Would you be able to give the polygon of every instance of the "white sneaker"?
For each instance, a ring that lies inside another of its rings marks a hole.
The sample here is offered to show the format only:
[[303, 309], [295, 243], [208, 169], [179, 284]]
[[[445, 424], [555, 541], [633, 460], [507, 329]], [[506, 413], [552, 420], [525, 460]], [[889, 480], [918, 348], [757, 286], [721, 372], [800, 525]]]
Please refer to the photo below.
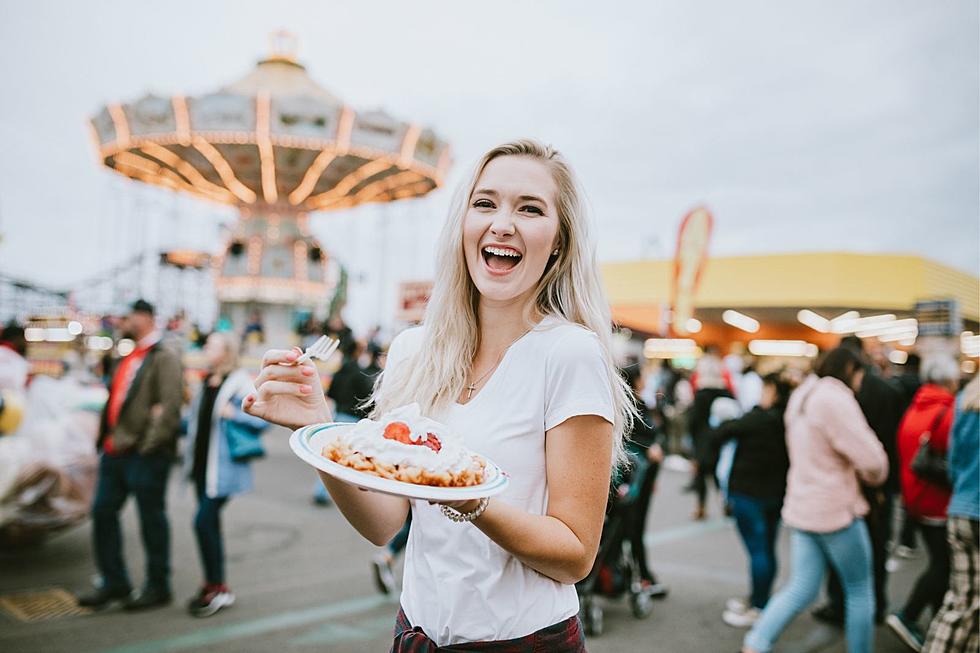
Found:
[[743, 614], [751, 608], [749, 601], [741, 597], [734, 597], [728, 599], [726, 603], [726, 611]]
[[741, 613], [728, 610], [724, 611], [722, 616], [723, 620], [727, 625], [738, 628], [747, 628], [752, 626], [757, 620], [762, 612], [756, 608], [752, 607]]
[[223, 608], [232, 606], [235, 602], [235, 595], [226, 588], [225, 589], [208, 592], [202, 591], [200, 595], [191, 601], [188, 607], [190, 614], [196, 617], [208, 617], [213, 615]]
[[392, 563], [391, 559], [383, 554], [378, 554], [372, 560], [372, 566], [374, 574], [374, 578], [376, 586], [381, 593], [387, 595], [394, 594], [397, 590], [397, 586], [392, 567]]

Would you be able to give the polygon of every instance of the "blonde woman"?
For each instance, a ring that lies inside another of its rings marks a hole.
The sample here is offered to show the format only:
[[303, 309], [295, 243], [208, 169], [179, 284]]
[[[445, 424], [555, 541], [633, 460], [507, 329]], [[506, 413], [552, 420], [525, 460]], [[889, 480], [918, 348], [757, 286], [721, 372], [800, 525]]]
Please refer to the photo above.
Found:
[[[391, 344], [387, 367], [375, 391], [374, 416], [416, 401], [427, 414], [461, 433], [469, 447], [500, 464], [512, 477], [507, 492], [493, 499], [442, 506], [366, 492], [325, 475], [321, 478], [348, 521], [373, 544], [382, 545], [399, 531], [410, 509], [414, 518], [406, 554], [401, 606], [392, 651], [425, 651], [448, 646], [469, 650], [512, 650], [584, 651], [574, 583], [587, 575], [596, 556], [612, 466], [623, 456], [622, 435], [633, 415], [633, 406], [610, 354], [610, 318], [598, 275], [582, 194], [568, 165], [555, 150], [528, 139], [496, 147], [483, 156], [461, 187], [440, 238], [435, 285], [423, 325], [400, 334]], [[245, 398], [246, 411], [291, 427], [330, 419], [312, 365], [292, 366], [299, 351], [268, 351], [255, 394]]]
[[188, 440], [184, 449], [183, 475], [194, 484], [199, 506], [194, 521], [194, 528], [205, 578], [199, 593], [188, 602], [188, 612], [195, 617], [207, 617], [234, 603], [235, 597], [226, 583], [223, 540], [219, 515], [230, 497], [251, 490], [253, 483], [249, 459], [235, 459], [230, 430], [238, 428], [257, 435], [267, 424], [262, 420], [244, 413], [240, 406], [241, 399], [253, 390], [251, 376], [238, 368], [238, 338], [227, 332], [216, 332], [209, 335], [203, 348], [208, 370], [200, 389], [192, 401], [188, 417]]

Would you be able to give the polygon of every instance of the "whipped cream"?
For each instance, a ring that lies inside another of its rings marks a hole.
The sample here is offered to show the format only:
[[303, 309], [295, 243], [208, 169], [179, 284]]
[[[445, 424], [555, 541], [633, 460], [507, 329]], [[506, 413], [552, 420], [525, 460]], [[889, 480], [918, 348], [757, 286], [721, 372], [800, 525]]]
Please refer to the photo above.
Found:
[[[379, 420], [362, 419], [351, 429], [337, 437], [352, 449], [372, 458], [378, 462], [391, 465], [416, 466], [435, 473], [445, 472], [459, 473], [472, 465], [472, 454], [464, 445], [461, 437], [447, 428], [444, 424], [423, 416], [417, 402], [390, 411]], [[385, 428], [393, 422], [401, 422], [409, 427], [412, 444], [408, 444], [384, 437]], [[435, 435], [441, 446], [438, 452], [420, 443], [429, 440], [429, 434]]]

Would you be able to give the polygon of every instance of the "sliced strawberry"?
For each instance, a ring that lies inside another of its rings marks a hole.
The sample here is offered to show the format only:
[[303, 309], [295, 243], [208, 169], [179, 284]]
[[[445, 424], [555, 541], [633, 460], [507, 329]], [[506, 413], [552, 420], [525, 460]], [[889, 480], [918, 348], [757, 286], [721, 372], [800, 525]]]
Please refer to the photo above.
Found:
[[413, 444], [410, 435], [411, 431], [408, 425], [402, 422], [392, 422], [387, 425], [384, 432], [384, 437], [387, 439], [391, 439], [406, 444]]
[[441, 450], [441, 443], [437, 436], [431, 433], [427, 433], [427, 439], [418, 443], [429, 448], [437, 453]]

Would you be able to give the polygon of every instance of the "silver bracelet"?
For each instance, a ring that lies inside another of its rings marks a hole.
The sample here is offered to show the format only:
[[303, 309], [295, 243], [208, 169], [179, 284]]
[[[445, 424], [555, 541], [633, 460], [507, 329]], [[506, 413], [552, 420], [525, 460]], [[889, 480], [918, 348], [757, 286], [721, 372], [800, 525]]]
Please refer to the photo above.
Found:
[[472, 522], [483, 514], [489, 503], [489, 497], [480, 498], [479, 506], [472, 511], [465, 513], [460, 512], [453, 508], [444, 504], [440, 506], [443, 515], [453, 522], [458, 523]]

